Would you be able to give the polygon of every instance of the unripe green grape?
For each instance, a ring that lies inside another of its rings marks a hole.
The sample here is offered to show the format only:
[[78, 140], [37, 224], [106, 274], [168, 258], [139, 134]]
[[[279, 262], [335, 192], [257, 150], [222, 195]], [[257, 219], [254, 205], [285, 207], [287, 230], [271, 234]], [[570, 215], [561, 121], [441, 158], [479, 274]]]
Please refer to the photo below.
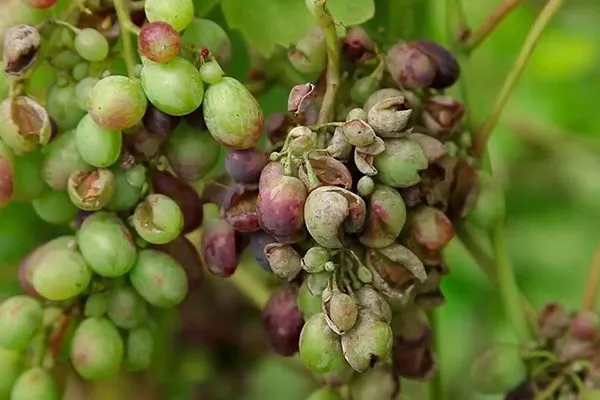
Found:
[[43, 157], [41, 151], [36, 151], [14, 158], [13, 181], [13, 189], [12, 200], [20, 202], [29, 202], [41, 195], [46, 188], [46, 186], [41, 176], [42, 162]]
[[122, 339], [115, 325], [106, 318], [86, 318], [76, 329], [71, 344], [70, 355], [73, 366], [80, 376], [87, 380], [104, 379], [111, 377], [117, 374], [121, 363], [123, 359], [124, 348]]
[[93, 120], [88, 113], [80, 121], [75, 131], [75, 137], [77, 150], [84, 161], [93, 166], [100, 168], [105, 168], [115, 163], [118, 159], [120, 155], [122, 147], [122, 136], [121, 132], [100, 127]]
[[107, 311], [108, 307], [108, 296], [106, 292], [102, 293], [95, 293], [89, 296], [85, 302], [84, 311], [84, 316], [91, 318], [99, 318], [105, 315]]
[[181, 232], [183, 228], [183, 214], [177, 203], [167, 196], [160, 194], [151, 194], [141, 203], [137, 207], [133, 216], [133, 226], [142, 239], [153, 244], [165, 244], [175, 239]]
[[225, 30], [218, 24], [211, 20], [203, 18], [194, 18], [182, 34], [182, 41], [187, 46], [199, 50], [206, 47], [223, 68], [227, 68], [231, 60], [232, 47], [231, 42]]
[[180, 31], [184, 30], [192, 20], [194, 15], [194, 7], [193, 0], [171, 0], [167, 1], [161, 0], [146, 0], [145, 5], [145, 11], [146, 17], [150, 22], [157, 21], [163, 21], [171, 25], [175, 30]]
[[97, 212], [85, 220], [77, 233], [77, 242], [83, 257], [88, 263], [91, 269], [96, 273], [101, 276], [114, 278], [125, 275], [134, 265], [136, 257], [136, 248], [131, 234], [127, 228], [121, 220], [113, 214], [105, 212]]
[[78, 82], [79, 82], [88, 77], [89, 73], [90, 67], [89, 63], [85, 62], [81, 62], [73, 67], [71, 74], [74, 80]]
[[90, 284], [92, 276], [91, 270], [79, 252], [69, 249], [53, 249], [44, 253], [40, 259], [32, 274], [32, 281], [34, 289], [42, 296], [48, 300], [59, 301], [70, 299], [84, 292]]
[[18, 351], [5, 349], [0, 346], [0, 399], [8, 399], [12, 388], [15, 382], [21, 373], [23, 366], [23, 358], [21, 352]]
[[332, 388], [326, 387], [322, 387], [324, 388], [320, 388], [313, 392], [311, 394], [306, 400], [342, 400], [342, 398], [338, 392], [338, 391]]
[[77, 151], [74, 131], [70, 130], [62, 133], [52, 141], [49, 145], [44, 148], [44, 158], [42, 164], [42, 178], [49, 187], [54, 190], [66, 190], [68, 186], [68, 180], [71, 174], [76, 171], [88, 171], [93, 168], [83, 160]]
[[225, 77], [208, 88], [205, 95], [203, 106], [204, 118], [208, 129], [214, 138], [226, 147], [239, 150], [255, 147], [262, 133], [263, 123], [263, 114], [260, 106], [254, 97], [243, 84], [231, 77]]
[[49, 60], [50, 64], [56, 69], [65, 71], [71, 69], [83, 61], [84, 61], [78, 53], [70, 49], [66, 49], [59, 52]]
[[90, 91], [88, 101], [88, 111], [95, 123], [100, 126], [108, 129], [117, 130], [123, 130], [132, 127], [140, 122], [146, 110], [147, 104], [147, 100], [141, 85], [138, 81], [124, 76], [112, 75], [99, 80]]
[[165, 63], [156, 63], [151, 61], [147, 61], [142, 68], [141, 75], [141, 80], [144, 91], [149, 100], [157, 109], [171, 115], [178, 116], [182, 116], [190, 113], [199, 107], [202, 102], [204, 93], [204, 88], [200, 74], [193, 64], [185, 59], [180, 57], [176, 57]]
[[140, 295], [152, 305], [163, 308], [172, 308], [182, 302], [187, 293], [188, 283], [185, 271], [173, 258], [166, 254], [155, 250], [146, 249], [139, 252], [138, 258], [134, 267], [130, 272], [130, 279], [133, 286]]
[[65, 191], [59, 191], [49, 190], [44, 193], [33, 200], [32, 205], [37, 215], [43, 220], [48, 223], [58, 225], [65, 225], [73, 221], [79, 210], [73, 205], [67, 192]]
[[142, 323], [147, 316], [147, 304], [143, 298], [130, 286], [122, 285], [114, 288], [107, 293], [108, 299], [107, 316], [117, 327], [125, 329], [131, 329], [136, 327]]
[[142, 327], [131, 330], [128, 334], [126, 341], [126, 362], [130, 371], [140, 371], [148, 369], [152, 363], [154, 352], [154, 338], [151, 331], [147, 328]]
[[224, 74], [224, 73], [219, 64], [215, 61], [210, 61], [201, 65], [199, 72], [202, 80], [209, 84], [214, 84], [221, 80]]
[[309, 291], [308, 286], [308, 280], [305, 279], [300, 287], [297, 299], [298, 303], [298, 307], [302, 313], [305, 320], [307, 320], [314, 315], [322, 312], [322, 301], [321, 296], [314, 295]]
[[211, 135], [206, 132], [200, 132], [192, 128], [186, 123], [182, 121], [175, 130], [168, 136], [166, 144], [166, 155], [174, 171], [178, 177], [187, 182], [195, 182], [201, 179], [209, 173], [217, 164], [220, 158], [221, 148]]
[[96, 211], [106, 206], [114, 194], [115, 188], [114, 176], [110, 170], [106, 169], [98, 169], [91, 171], [76, 171], [69, 177], [68, 186], [68, 194], [72, 203], [81, 210], [88, 211]]
[[88, 61], [96, 62], [104, 60], [108, 56], [109, 48], [108, 42], [104, 36], [98, 31], [92, 28], [86, 28], [79, 31], [75, 37], [74, 44], [75, 49], [82, 57]]
[[107, 209], [113, 211], [127, 211], [133, 209], [138, 203], [142, 194], [142, 185], [137, 186], [130, 183], [127, 177], [128, 173], [132, 171], [133, 169], [142, 171], [145, 179], [145, 167], [141, 165], [137, 165], [128, 171], [126, 171], [117, 166], [111, 168], [115, 178], [115, 193], [106, 206]]
[[30, 296], [22, 295], [7, 298], [0, 306], [0, 342], [0, 346], [6, 349], [19, 350], [23, 350], [28, 347], [38, 330], [42, 327], [43, 319], [43, 310], [39, 302]]
[[55, 121], [59, 131], [72, 130], [86, 113], [77, 106], [75, 84], [62, 85], [54, 84], [49, 90], [46, 97], [46, 108], [49, 114]]
[[16, 381], [11, 391], [10, 400], [58, 400], [61, 398], [57, 384], [53, 377], [46, 371], [39, 367], [34, 367], [22, 373]]
[[307, 368], [316, 373], [322, 374], [338, 370], [345, 364], [345, 361], [340, 342], [339, 336], [330, 329], [326, 321], [323, 312], [312, 316], [305, 324], [300, 335], [299, 346], [299, 352], [300, 358]]
[[95, 77], [86, 77], [79, 82], [76, 86], [75, 91], [76, 101], [79, 108], [84, 111], [87, 111], [88, 107], [89, 93], [90, 95], [91, 90], [95, 84], [100, 80]]

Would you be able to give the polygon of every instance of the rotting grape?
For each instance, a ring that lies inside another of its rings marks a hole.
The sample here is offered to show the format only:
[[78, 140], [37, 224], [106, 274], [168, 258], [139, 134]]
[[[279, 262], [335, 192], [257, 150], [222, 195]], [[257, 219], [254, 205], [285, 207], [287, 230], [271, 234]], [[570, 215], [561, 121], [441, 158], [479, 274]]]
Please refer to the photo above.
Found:
[[302, 312], [299, 310], [297, 300], [298, 288], [293, 285], [282, 286], [272, 293], [262, 312], [262, 324], [267, 336], [268, 341], [275, 352], [283, 356], [290, 356], [294, 354], [298, 351], [298, 343], [300, 335], [304, 322]]
[[106, 206], [114, 194], [115, 188], [114, 175], [109, 169], [97, 169], [90, 171], [76, 171], [71, 174], [68, 181], [68, 194], [73, 204], [80, 209], [86, 211], [96, 211]]
[[44, 145], [49, 142], [51, 135], [51, 127], [50, 118], [46, 109], [39, 104], [35, 99], [27, 96], [8, 97], [0, 103], [0, 139], [14, 151], [17, 155], [30, 152], [34, 150], [40, 145]]
[[76, 171], [88, 171], [93, 168], [82, 159], [77, 150], [75, 132], [71, 130], [63, 132], [59, 135], [45, 148], [44, 157], [42, 164], [42, 177], [47, 185], [54, 190], [66, 190], [68, 186], [68, 180], [72, 173]]
[[238, 255], [236, 249], [236, 237], [234, 229], [225, 221], [221, 219], [214, 219], [206, 222], [203, 228], [202, 241], [201, 246], [203, 254], [203, 258], [209, 271], [217, 276], [226, 277], [233, 275], [238, 266]]
[[183, 231], [184, 218], [181, 210], [177, 203], [167, 196], [160, 194], [150, 194], [138, 205], [132, 218], [133, 226], [140, 237], [150, 243], [157, 244], [162, 244], [170, 242], [178, 236]]
[[167, 62], [174, 58], [179, 52], [181, 45], [181, 39], [178, 32], [169, 24], [163, 21], [155, 21], [144, 25], [141, 29], [138, 38], [138, 49], [141, 55], [154, 62]]

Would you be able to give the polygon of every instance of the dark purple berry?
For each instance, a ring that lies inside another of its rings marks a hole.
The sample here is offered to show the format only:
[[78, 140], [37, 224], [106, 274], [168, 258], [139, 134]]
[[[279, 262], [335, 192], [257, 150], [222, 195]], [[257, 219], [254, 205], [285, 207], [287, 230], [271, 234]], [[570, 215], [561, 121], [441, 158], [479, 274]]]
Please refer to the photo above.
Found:
[[262, 170], [268, 162], [268, 157], [264, 152], [255, 148], [244, 150], [230, 150], [227, 155], [225, 161], [225, 168], [228, 174], [237, 182], [247, 184], [258, 183]]
[[271, 295], [262, 313], [262, 324], [267, 336], [268, 341], [275, 352], [283, 356], [290, 356], [296, 353], [299, 349], [298, 344], [301, 331], [304, 324], [303, 316], [297, 305], [297, 299], [298, 287], [291, 285], [287, 285], [279, 288]]
[[146, 111], [142, 120], [143, 124], [147, 131], [153, 134], [167, 135], [174, 131], [180, 121], [180, 117], [169, 115], [155, 108], [152, 104], [148, 104]]
[[270, 235], [263, 231], [260, 231], [251, 233], [249, 238], [250, 244], [250, 249], [252, 254], [257, 262], [262, 268], [266, 270], [271, 271], [270, 264], [264, 250], [268, 244], [276, 243], [278, 241]]
[[217, 276], [226, 277], [232, 276], [238, 266], [238, 253], [236, 243], [236, 232], [227, 222], [221, 219], [215, 219], [206, 224], [203, 231], [202, 244], [202, 249], [205, 262], [209, 271]]

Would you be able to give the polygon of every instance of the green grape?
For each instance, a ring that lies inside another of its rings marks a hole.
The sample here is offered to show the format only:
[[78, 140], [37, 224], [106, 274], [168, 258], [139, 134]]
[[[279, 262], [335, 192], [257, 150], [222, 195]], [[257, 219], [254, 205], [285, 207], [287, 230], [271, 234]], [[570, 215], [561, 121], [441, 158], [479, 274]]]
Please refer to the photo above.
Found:
[[190, 113], [199, 107], [202, 102], [204, 93], [204, 87], [199, 73], [192, 63], [181, 57], [176, 57], [165, 63], [156, 63], [148, 60], [143, 66], [141, 72], [141, 80], [144, 91], [149, 100], [156, 108], [165, 113], [176, 116], [182, 116]]
[[89, 63], [85, 62], [83, 62], [74, 66], [71, 72], [72, 76], [75, 81], [79, 82], [88, 77], [89, 73], [90, 67]]
[[17, 351], [4, 349], [5, 348], [0, 347], [0, 399], [8, 399], [12, 388], [15, 382], [19, 376], [23, 367], [23, 358], [21, 353]]
[[66, 190], [68, 186], [68, 180], [71, 174], [76, 171], [88, 171], [93, 168], [83, 160], [77, 151], [74, 131], [70, 130], [61, 134], [52, 141], [49, 145], [44, 148], [44, 158], [42, 164], [42, 178], [49, 187], [55, 190]]
[[216, 23], [208, 19], [200, 18], [194, 18], [182, 34], [182, 40], [185, 45], [192, 48], [197, 49], [207, 48], [223, 68], [227, 68], [230, 62], [232, 50], [231, 42], [225, 30]]
[[50, 65], [56, 69], [65, 71], [71, 69], [83, 61], [84, 61], [79, 54], [72, 50], [67, 49], [59, 52], [53, 57], [50, 60]]
[[99, 127], [93, 120], [88, 113], [80, 121], [75, 131], [75, 137], [77, 150], [84, 161], [93, 166], [100, 168], [108, 167], [116, 162], [119, 158], [122, 147], [122, 137], [121, 132]]
[[166, 154], [170, 164], [178, 177], [187, 182], [195, 182], [201, 179], [209, 173], [217, 164], [219, 160], [221, 151], [221, 146], [211, 135], [206, 132], [200, 132], [192, 128], [186, 123], [182, 121], [175, 130], [168, 136], [166, 144]]
[[202, 80], [209, 84], [214, 84], [221, 80], [224, 74], [224, 73], [217, 61], [210, 61], [203, 64], [200, 68], [199, 72]]
[[127, 329], [131, 329], [136, 327], [142, 323], [147, 316], [147, 304], [143, 298], [130, 286], [121, 285], [114, 288], [108, 292], [108, 301], [107, 316], [114, 324], [120, 328]]
[[46, 108], [49, 114], [55, 121], [59, 131], [69, 130], [75, 128], [80, 120], [85, 114], [85, 112], [78, 108], [76, 102], [76, 93], [74, 84], [69, 84], [61, 86], [55, 83], [48, 91], [46, 99]]
[[20, 375], [13, 386], [10, 397], [11, 400], [57, 400], [61, 399], [58, 386], [53, 377], [46, 371], [39, 367], [33, 367]]
[[321, 296], [313, 295], [309, 290], [308, 284], [308, 280], [304, 279], [302, 284], [300, 287], [297, 298], [298, 307], [302, 313], [305, 320], [307, 320], [314, 315], [322, 312], [322, 301]]
[[98, 379], [105, 379], [117, 374], [121, 363], [123, 359], [124, 345], [118, 330], [112, 322], [105, 318], [87, 318], [77, 327], [71, 343], [70, 354], [72, 363], [76, 371], [85, 379], [91, 380]]
[[167, 196], [162, 194], [151, 194], [141, 203], [136, 208], [133, 218], [133, 226], [142, 239], [153, 244], [164, 244], [172, 241], [181, 234], [183, 227], [183, 214], [177, 203]]
[[92, 272], [82, 256], [76, 250], [66, 249], [53, 249], [44, 253], [40, 258], [32, 274], [32, 281], [34, 289], [43, 297], [49, 300], [58, 301], [66, 300], [77, 296], [85, 291], [91, 282]]
[[94, 77], [86, 77], [79, 82], [76, 86], [75, 91], [76, 100], [78, 107], [82, 110], [87, 111], [88, 107], [88, 101], [90, 92], [92, 88], [99, 80], [98, 78]]
[[131, 330], [128, 334], [126, 342], [126, 360], [128, 368], [132, 371], [139, 371], [148, 369], [152, 363], [154, 352], [154, 338], [151, 331], [147, 328], [141, 327]]
[[108, 56], [109, 48], [108, 40], [98, 31], [92, 28], [86, 28], [79, 31], [75, 37], [74, 44], [75, 49], [79, 54], [80, 56], [89, 61], [95, 62], [104, 60]]
[[337, 390], [328, 387], [324, 387], [318, 389], [311, 393], [311, 395], [305, 400], [342, 400], [342, 398], [339, 394]]
[[187, 276], [183, 268], [170, 256], [166, 254], [155, 250], [145, 249], [140, 252], [134, 268], [130, 272], [130, 279], [133, 286], [140, 295], [152, 305], [163, 308], [172, 308], [179, 304], [186, 296], [188, 287]]
[[0, 306], [0, 347], [16, 350], [23, 350], [27, 348], [38, 330], [42, 326], [43, 320], [43, 310], [39, 302], [30, 296], [22, 295], [7, 298]]
[[57, 225], [65, 225], [73, 221], [76, 216], [78, 211], [77, 207], [72, 203], [68, 194], [66, 191], [59, 191], [49, 190], [44, 193], [32, 201], [32, 206], [39, 217], [46, 222]]
[[41, 195], [46, 188], [46, 186], [41, 176], [42, 162], [43, 157], [41, 151], [36, 151], [14, 158], [13, 181], [13, 191], [12, 200], [22, 202], [29, 202]]
[[104, 78], [98, 81], [92, 88], [89, 93], [88, 104], [88, 111], [95, 123], [100, 126], [108, 129], [117, 130], [123, 130], [132, 127], [140, 122], [145, 113], [147, 105], [147, 100], [141, 85], [138, 81], [125, 76], [113, 75]]
[[117, 166], [111, 169], [115, 178], [115, 193], [109, 202], [106, 206], [107, 209], [113, 211], [127, 211], [133, 209], [139, 201], [142, 195], [142, 188], [143, 184], [138, 187], [131, 184], [128, 179], [128, 172], [131, 172], [133, 169], [142, 171], [145, 181], [145, 167], [141, 165], [137, 165], [128, 171], [123, 170]]
[[84, 317], [90, 317], [99, 318], [105, 315], [107, 311], [108, 305], [108, 296], [106, 292], [102, 293], [95, 293], [89, 296], [85, 302], [84, 311]]
[[121, 220], [113, 214], [105, 212], [97, 212], [85, 220], [77, 233], [77, 242], [82, 255], [89, 265], [92, 270], [101, 276], [114, 278], [124, 275], [133, 267], [136, 257], [136, 247], [131, 234]]
[[146, 17], [150, 22], [157, 21], [164, 21], [171, 25], [175, 30], [180, 31], [184, 30], [192, 20], [194, 16], [194, 7], [193, 0], [172, 0], [168, 1], [160, 0], [146, 0], [145, 5], [145, 11]]

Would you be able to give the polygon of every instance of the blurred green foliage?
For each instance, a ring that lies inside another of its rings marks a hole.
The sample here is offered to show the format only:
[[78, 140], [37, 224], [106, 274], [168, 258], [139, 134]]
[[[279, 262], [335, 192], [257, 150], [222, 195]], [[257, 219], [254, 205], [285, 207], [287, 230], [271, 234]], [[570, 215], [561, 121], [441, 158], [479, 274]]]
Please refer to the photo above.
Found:
[[[582, 299], [588, 265], [600, 240], [600, 120], [596, 95], [600, 92], [600, 37], [597, 18], [600, 13], [600, 3], [596, 0], [568, 2], [544, 34], [492, 137], [491, 150], [493, 165], [505, 188], [507, 199], [507, 232], [511, 259], [521, 288], [538, 310], [547, 301], [558, 301], [573, 309], [578, 307]], [[452, 271], [442, 284], [448, 303], [439, 310], [436, 329], [440, 337], [438, 360], [442, 373], [445, 399], [494, 399], [472, 393], [468, 379], [468, 368], [472, 357], [494, 341], [514, 341], [513, 334], [505, 319], [497, 292], [458, 242], [454, 241], [447, 249], [447, 261]], [[525, 37], [544, 1], [527, 0], [516, 9], [482, 45], [463, 68], [471, 107], [468, 111], [477, 123], [483, 121]], [[12, 204], [0, 211], [0, 296], [17, 290], [15, 268], [19, 260], [36, 245], [60, 233], [60, 229], [48, 225], [39, 220], [29, 204]], [[266, 358], [251, 366], [249, 392], [238, 398], [302, 400], [310, 389], [305, 381], [275, 358]], [[446, 42], [444, 3], [440, 0], [427, 0], [427, 19], [421, 22], [431, 38]], [[381, 0], [377, 2], [376, 16], [368, 26], [397, 31], [396, 21], [403, 21], [402, 7], [387, 8], [393, 0]], [[244, 42], [238, 31], [230, 31], [234, 47], [231, 74], [243, 80], [248, 63]], [[468, 22], [475, 27], [498, 4], [498, 0], [463, 1]], [[269, 89], [260, 99], [267, 113], [286, 109], [287, 88], [280, 86]], [[407, 398], [424, 398], [424, 384], [403, 384]], [[219, 7], [211, 7], [216, 1], [199, 1], [210, 12], [209, 17], [225, 26]], [[34, 91], [41, 94], [48, 83], [47, 76], [39, 78]], [[202, 375], [210, 366], [195, 365], [191, 370]]]

